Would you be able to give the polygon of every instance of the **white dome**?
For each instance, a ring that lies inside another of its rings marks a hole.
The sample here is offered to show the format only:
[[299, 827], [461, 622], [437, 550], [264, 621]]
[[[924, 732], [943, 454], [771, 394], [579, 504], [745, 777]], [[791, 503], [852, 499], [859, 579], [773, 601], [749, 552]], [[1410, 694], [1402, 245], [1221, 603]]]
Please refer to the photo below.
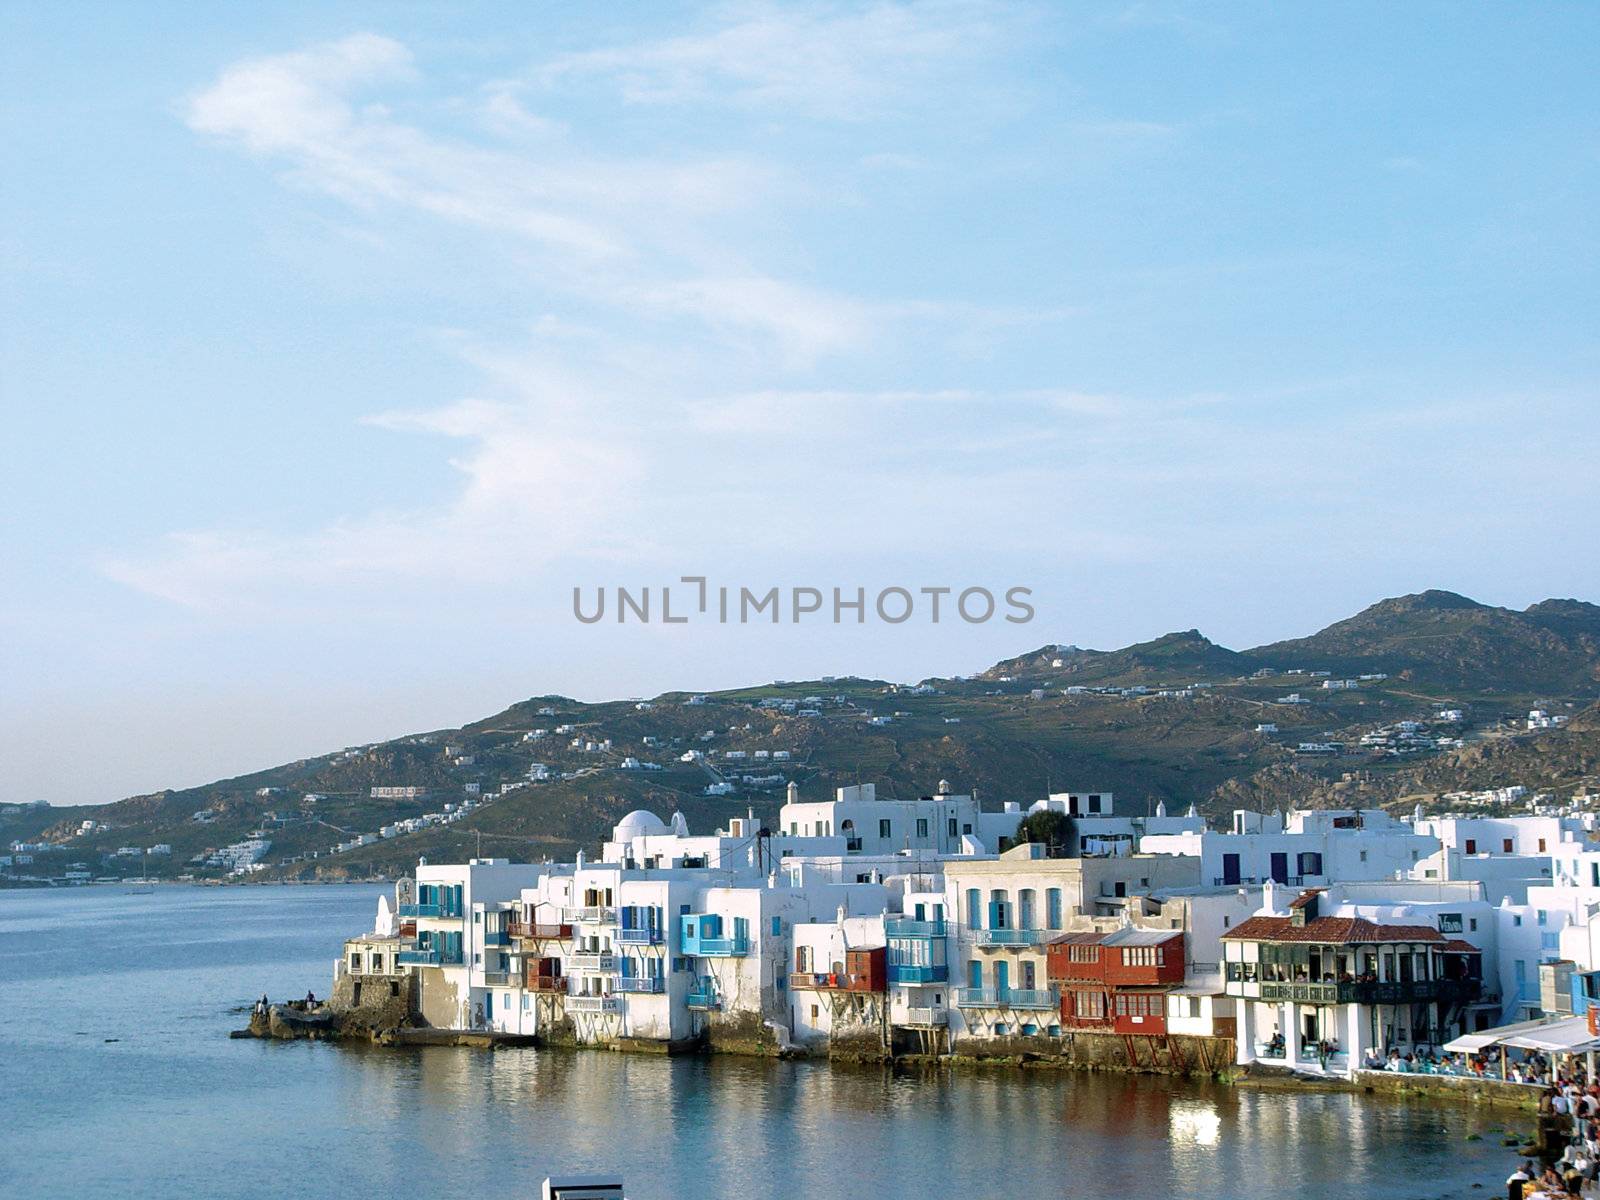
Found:
[[668, 831], [666, 824], [654, 814], [646, 810], [634, 810], [626, 815], [614, 828], [613, 842], [627, 842], [641, 836], [664, 833]]

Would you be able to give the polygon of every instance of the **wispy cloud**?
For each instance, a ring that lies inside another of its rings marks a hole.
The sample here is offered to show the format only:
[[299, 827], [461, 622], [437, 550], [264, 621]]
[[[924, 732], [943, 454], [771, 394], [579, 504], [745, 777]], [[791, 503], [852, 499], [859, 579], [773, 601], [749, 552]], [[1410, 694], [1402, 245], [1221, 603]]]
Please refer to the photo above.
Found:
[[617, 89], [626, 101], [637, 104], [730, 103], [822, 118], [861, 121], [901, 103], [959, 63], [968, 62], [994, 44], [1012, 11], [1000, 6], [963, 3], [879, 4], [862, 7], [833, 6], [796, 8], [759, 3], [723, 11], [734, 14], [707, 31], [565, 55], [543, 66], [534, 77], [547, 88], [594, 79]]

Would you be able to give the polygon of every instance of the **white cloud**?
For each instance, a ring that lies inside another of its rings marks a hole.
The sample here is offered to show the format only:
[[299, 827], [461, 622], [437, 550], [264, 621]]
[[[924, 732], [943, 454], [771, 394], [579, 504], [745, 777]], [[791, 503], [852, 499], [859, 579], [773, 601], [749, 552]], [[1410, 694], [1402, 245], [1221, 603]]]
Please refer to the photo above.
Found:
[[618, 89], [625, 99], [635, 104], [733, 103], [822, 118], [860, 120], [913, 96], [955, 63], [970, 59], [995, 40], [997, 26], [1010, 18], [1007, 8], [958, 3], [900, 4], [882, 3], [856, 8], [824, 7], [788, 8], [765, 3], [732, 9], [733, 17], [710, 31], [565, 55], [543, 66], [537, 76], [547, 87], [596, 78]]

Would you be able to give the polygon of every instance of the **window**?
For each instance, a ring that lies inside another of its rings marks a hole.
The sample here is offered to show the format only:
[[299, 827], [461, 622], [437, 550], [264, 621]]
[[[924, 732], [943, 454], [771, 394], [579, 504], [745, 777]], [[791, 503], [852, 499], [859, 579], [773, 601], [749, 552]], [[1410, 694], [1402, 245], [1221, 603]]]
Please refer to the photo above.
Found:
[[916, 822], [917, 837], [926, 839], [929, 835], [929, 822], [927, 818], [919, 818]]
[[890, 819], [879, 819], [879, 835], [880, 839], [889, 839], [892, 835], [892, 823]]
[[1546, 853], [1546, 838], [1539, 838], [1537, 844], [1538, 853]]
[[947, 827], [948, 836], [952, 838], [957, 837], [958, 827], [958, 822], [954, 817], [948, 818]]
[[1368, 859], [1368, 852], [1362, 849], [1359, 853], [1359, 861], [1365, 863]]
[[1322, 861], [1322, 855], [1317, 852], [1303, 852], [1298, 855], [1298, 873], [1303, 876], [1319, 876], [1323, 874]]
[[1123, 966], [1161, 966], [1164, 961], [1164, 947], [1124, 947], [1121, 952]]
[[1073, 992], [1074, 1013], [1081, 1019], [1102, 1020], [1105, 1016], [1105, 998], [1103, 993], [1090, 991]]
[[773, 916], [770, 922], [770, 931], [772, 938], [780, 937], [782, 933], [782, 918], [779, 916]]
[[1076, 963], [1094, 963], [1098, 961], [1100, 946], [1093, 944], [1072, 944], [1069, 948], [1069, 961]]
[[1475, 839], [1465, 839], [1464, 852], [1469, 855], [1477, 854], [1477, 844]]
[[1513, 923], [1515, 927], [1520, 927], [1523, 923], [1523, 919], [1521, 915], [1513, 915]]
[[1047, 928], [1054, 930], [1062, 929], [1062, 891], [1058, 888], [1049, 888], [1046, 894], [1046, 908]]
[[796, 971], [800, 973], [808, 973], [811, 969], [811, 947], [802, 945], [796, 947], [795, 957]]
[[1503, 839], [1502, 843], [1503, 853], [1510, 854], [1513, 852], [1513, 839]]
[[1478, 918], [1469, 918], [1469, 927], [1470, 931], [1477, 931], [1478, 927]]
[[1542, 926], [1546, 924], [1548, 914], [1546, 910], [1536, 910], [1536, 919], [1538, 925]]
[[973, 831], [972, 823], [963, 823], [962, 830], [963, 834], [970, 835]]
[[969, 928], [976, 929], [981, 927], [981, 894], [979, 889], [972, 888], [967, 890], [967, 923]]
[[359, 972], [360, 959], [358, 954], [352, 953], [350, 957], [350, 970], [353, 972]]

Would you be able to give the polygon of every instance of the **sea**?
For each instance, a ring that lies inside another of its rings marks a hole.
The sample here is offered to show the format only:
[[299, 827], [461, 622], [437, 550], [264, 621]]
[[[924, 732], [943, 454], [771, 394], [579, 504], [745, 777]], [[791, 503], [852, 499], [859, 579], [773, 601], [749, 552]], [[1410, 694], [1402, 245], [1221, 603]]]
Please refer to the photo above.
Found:
[[1508, 1115], [1439, 1101], [1385, 1099], [1361, 1094], [1275, 1091], [1151, 1077], [1037, 1071], [862, 1068], [733, 1058], [671, 1058], [576, 1050], [417, 1048], [228, 1039], [263, 992], [276, 1000], [328, 991], [343, 937], [370, 928], [379, 888], [363, 886], [165, 887], [0, 891], [0, 1197], [49, 1197], [520, 1200], [538, 1196], [545, 1175], [621, 1174], [631, 1200], [1043, 1198], [1248, 1200], [1415, 1200], [1497, 1194], [1514, 1163], [1499, 1137]]

